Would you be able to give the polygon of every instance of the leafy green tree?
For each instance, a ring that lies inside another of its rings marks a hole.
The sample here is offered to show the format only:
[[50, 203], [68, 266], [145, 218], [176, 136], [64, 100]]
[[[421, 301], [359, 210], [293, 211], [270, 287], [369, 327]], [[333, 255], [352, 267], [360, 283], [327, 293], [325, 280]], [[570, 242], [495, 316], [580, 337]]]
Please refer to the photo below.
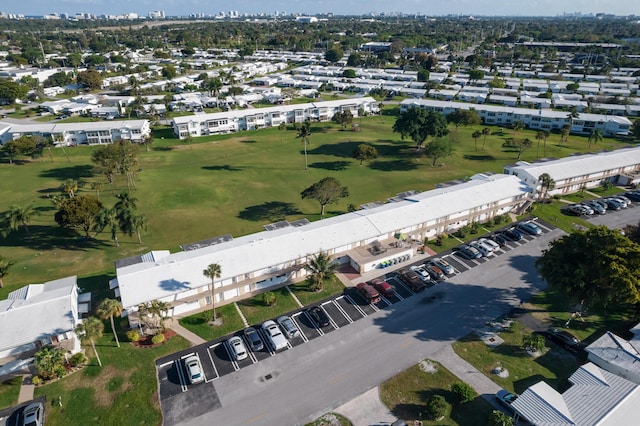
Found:
[[0, 287], [1, 289], [4, 285], [3, 279], [8, 275], [10, 269], [15, 263], [13, 260], [0, 256]]
[[114, 322], [114, 316], [120, 316], [123, 310], [123, 308], [121, 304], [118, 300], [106, 298], [100, 304], [97, 310], [97, 313], [100, 318], [104, 320], [109, 319], [110, 321], [113, 334], [116, 341], [117, 347], [121, 347], [120, 346]]
[[473, 109], [466, 110], [462, 109], [458, 109], [446, 115], [446, 120], [450, 123], [454, 124], [456, 132], [459, 126], [466, 126], [478, 124], [480, 123], [480, 118], [477, 112]]
[[88, 70], [79, 72], [77, 76], [77, 83], [91, 90], [96, 90], [101, 88], [103, 79], [101, 74], [97, 71], [93, 69]]
[[215, 304], [215, 280], [221, 277], [221, 265], [214, 263], [208, 265], [208, 267], [202, 273], [211, 280], [211, 292], [213, 317], [214, 321], [216, 319]]
[[426, 145], [424, 150], [424, 154], [432, 159], [432, 167], [436, 167], [435, 166], [437, 162], [440, 158], [445, 158], [451, 156], [455, 151], [455, 146], [452, 140], [445, 138], [439, 137], [434, 139]]
[[445, 399], [442, 395], [433, 395], [427, 403], [426, 408], [427, 412], [432, 419], [437, 420], [445, 416], [448, 410], [449, 405]]
[[32, 219], [37, 213], [31, 205], [26, 206], [12, 205], [9, 210], [3, 213], [1, 218], [2, 222], [0, 223], [2, 230], [2, 234], [4, 238], [12, 231], [18, 230], [20, 226], [24, 227], [25, 233], [29, 236], [29, 230], [28, 226]]
[[52, 379], [56, 377], [56, 368], [59, 366], [63, 366], [65, 361], [64, 350], [50, 346], [43, 347], [34, 354], [34, 364], [40, 377], [46, 380]]
[[311, 122], [307, 119], [302, 125], [298, 131], [298, 133], [296, 137], [301, 139], [304, 145], [305, 166], [305, 170], [309, 169], [308, 168], [307, 151], [307, 144], [309, 143], [309, 139], [311, 135], [311, 129], [310, 131]]
[[497, 410], [493, 410], [489, 416], [487, 423], [487, 426], [514, 426], [514, 422], [513, 419], [501, 411]]
[[3, 150], [9, 154], [11, 164], [13, 163], [13, 159], [18, 155], [29, 156], [33, 158], [41, 154], [42, 152], [43, 146], [38, 144], [38, 141], [34, 136], [24, 135], [18, 138], [10, 140], [3, 145]]
[[177, 72], [176, 68], [172, 64], [168, 64], [163, 67], [161, 72], [162, 76], [168, 79], [172, 79], [176, 77], [177, 76]]
[[62, 184], [60, 188], [63, 192], [67, 194], [69, 198], [74, 198], [75, 194], [78, 189], [79, 185], [77, 181], [71, 178], [65, 180]]
[[589, 136], [588, 141], [588, 147], [589, 149], [593, 141], [596, 144], [603, 141], [603, 137], [602, 132], [600, 129], [594, 129]]
[[356, 78], [356, 71], [353, 69], [345, 69], [342, 75], [343, 77], [351, 79]]
[[440, 113], [420, 108], [411, 108], [406, 111], [401, 113], [393, 126], [393, 131], [400, 134], [402, 139], [409, 138], [416, 143], [416, 149], [420, 149], [429, 136], [440, 138], [448, 133], [446, 118]]
[[352, 156], [356, 159], [360, 161], [360, 165], [362, 165], [364, 161], [368, 161], [374, 159], [378, 157], [378, 153], [377, 149], [373, 146], [366, 144], [360, 144], [353, 150]]
[[477, 397], [477, 393], [469, 384], [462, 382], [457, 382], [451, 385], [451, 389], [452, 393], [456, 395], [460, 402], [464, 404], [471, 401]]
[[104, 323], [98, 318], [92, 316], [84, 320], [76, 327], [75, 331], [79, 338], [84, 341], [88, 340], [91, 345], [97, 360], [100, 367], [103, 367], [98, 353], [95, 346], [95, 340], [96, 340], [102, 337], [104, 330]]
[[428, 82], [430, 78], [430, 73], [428, 70], [422, 69], [417, 72], [417, 81], [422, 82]]
[[275, 293], [271, 291], [268, 291], [262, 294], [262, 300], [265, 306], [273, 306], [277, 303], [277, 298]]
[[549, 248], [543, 251], [542, 255], [536, 262], [536, 268], [552, 289], [567, 295], [584, 307], [607, 306], [613, 303], [627, 303], [635, 305], [636, 310], [640, 309], [640, 276], [637, 272], [640, 268], [640, 245], [625, 237], [617, 230], [600, 226], [584, 231], [576, 231], [549, 243]]
[[336, 46], [326, 51], [325, 55], [325, 59], [329, 62], [331, 63], [335, 63], [341, 60], [344, 54], [343, 50], [339, 47]]
[[492, 88], [504, 88], [506, 87], [506, 83], [505, 79], [498, 76], [495, 76], [492, 81], [489, 82], [489, 86]]
[[524, 349], [533, 352], [540, 352], [544, 350], [545, 346], [545, 338], [540, 334], [536, 334], [532, 333], [524, 336], [522, 345]]
[[353, 121], [353, 116], [351, 112], [352, 111], [347, 110], [346, 111], [340, 112], [335, 113], [332, 119], [335, 122], [341, 125], [342, 130], [344, 130], [349, 123], [350, 125]]
[[580, 84], [576, 82], [572, 83], [567, 84], [566, 89], [572, 92], [573, 93], [577, 93], [578, 90], [580, 86]]
[[302, 199], [308, 199], [306, 198], [317, 200], [321, 206], [321, 216], [324, 216], [325, 208], [327, 205], [336, 203], [339, 199], [348, 197], [349, 193], [347, 186], [342, 186], [338, 180], [332, 177], [326, 177], [307, 188], [301, 192]]
[[55, 215], [56, 222], [61, 226], [72, 229], [83, 233], [86, 238], [90, 238], [90, 231], [94, 229], [98, 220], [97, 218], [98, 214], [103, 207], [102, 202], [96, 197], [89, 195], [79, 195], [72, 199], [65, 200], [61, 205], [59, 210]]
[[469, 81], [478, 81], [484, 79], [485, 74], [483, 70], [477, 69], [473, 69], [469, 71]]
[[362, 58], [360, 54], [356, 52], [354, 52], [349, 55], [347, 62], [347, 66], [356, 67], [361, 65], [362, 63]]
[[304, 268], [309, 272], [309, 280], [312, 290], [317, 291], [321, 291], [325, 282], [335, 271], [337, 267], [330, 255], [325, 252], [320, 252], [309, 259]]
[[24, 99], [27, 95], [29, 90], [27, 86], [23, 85], [8, 78], [0, 78], [0, 104], [11, 104], [18, 100]]

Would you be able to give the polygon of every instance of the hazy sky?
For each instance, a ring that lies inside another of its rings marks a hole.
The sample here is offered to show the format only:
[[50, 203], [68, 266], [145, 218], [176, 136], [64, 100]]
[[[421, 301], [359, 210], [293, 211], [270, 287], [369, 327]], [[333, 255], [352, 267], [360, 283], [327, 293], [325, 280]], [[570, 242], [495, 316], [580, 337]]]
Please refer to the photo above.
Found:
[[276, 11], [297, 12], [310, 14], [332, 12], [338, 14], [364, 14], [372, 12], [392, 12], [419, 13], [431, 15], [461, 14], [482, 15], [554, 16], [559, 14], [576, 12], [589, 13], [609, 13], [619, 15], [640, 15], [640, 1], [636, 0], [398, 0], [394, 1], [384, 0], [239, 0], [232, 1], [200, 0], [30, 0], [22, 1], [0, 0], [0, 11], [8, 13], [21, 13], [27, 15], [42, 15], [54, 12], [74, 14], [80, 12], [99, 14], [118, 14], [128, 12], [133, 12], [144, 15], [153, 10], [164, 10], [167, 15], [186, 15], [193, 13], [216, 14], [221, 11], [236, 10], [241, 13], [272, 13]]

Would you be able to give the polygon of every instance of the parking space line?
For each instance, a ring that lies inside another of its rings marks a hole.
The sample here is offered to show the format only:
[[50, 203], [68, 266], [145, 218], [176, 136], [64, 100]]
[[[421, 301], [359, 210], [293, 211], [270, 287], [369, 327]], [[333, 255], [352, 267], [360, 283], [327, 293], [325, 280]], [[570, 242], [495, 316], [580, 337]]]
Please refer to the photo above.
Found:
[[353, 321], [340, 305], [337, 302], [338, 299], [343, 297], [344, 296], [339, 296], [341, 297], [332, 300], [329, 302], [333, 303], [336, 308], [342, 313], [345, 318], [349, 323], [353, 323]]
[[344, 298], [361, 313], [363, 317], [366, 317], [367, 315], [363, 309], [358, 306], [354, 300], [350, 297], [347, 295], [345, 295]]
[[235, 371], [238, 371], [240, 368], [237, 362], [237, 360], [235, 360], [235, 356], [233, 356], [229, 345], [226, 340], [223, 345], [226, 352], [228, 356]]
[[308, 342], [308, 338], [307, 337], [304, 333], [300, 325], [296, 319], [296, 317], [300, 315], [303, 312], [301, 311], [300, 311], [295, 314], [291, 316], [291, 318], [294, 322], [304, 342]]
[[396, 281], [404, 288], [412, 294], [410, 295], [414, 295], [417, 294], [400, 279], [397, 277], [393, 277], [389, 279], [393, 279]]
[[[191, 356], [196, 356], [201, 365], [202, 365], [202, 362], [197, 352], [190, 352], [192, 353], [185, 354], [181, 357], [183, 360]], [[205, 382], [207, 382], [207, 378], [203, 367], [201, 373], [203, 376], [205, 380]]]
[[324, 310], [324, 305], [331, 303], [332, 303], [331, 299], [330, 301], [325, 302], [320, 305], [321, 309], [323, 309], [323, 310], [329, 319], [329, 320], [331, 324], [336, 330], [340, 328], [334, 321], [333, 319], [326, 310], [325, 308]]
[[[324, 332], [316, 323], [311, 317], [307, 311], [305, 309], [304, 314], [309, 321], [313, 326], [313, 328], [317, 331], [320, 336], [322, 336], [325, 334]], [[330, 318], [328, 315], [326, 316], [329, 318]], [[325, 313], [326, 315], [326, 310]]]
[[249, 356], [252, 362], [253, 363], [259, 362], [258, 361], [253, 352], [253, 350], [248, 349], [252, 347], [246, 336], [242, 335], [241, 338], [245, 344], [246, 349]]
[[269, 338], [267, 337], [267, 333], [261, 328], [260, 327], [258, 331], [260, 335], [261, 335], [264, 342], [264, 345], [268, 352], [269, 352], [270, 356], [274, 356], [276, 352], [272, 350], [271, 346], [271, 342]]
[[215, 363], [211, 354], [211, 349], [220, 344], [218, 343], [219, 344], [209, 346], [209, 348], [207, 348], [207, 353], [209, 357], [211, 363], [213, 367], [215, 374], [216, 372], [216, 377], [213, 378], [209, 381], [212, 381], [220, 377], [220, 375], [216, 367]]
[[186, 379], [184, 376], [184, 372], [183, 372], [181, 367], [182, 363], [181, 360], [175, 360], [176, 367], [177, 373], [178, 371], [179, 380], [182, 392], [187, 392], [188, 388], [186, 384]]

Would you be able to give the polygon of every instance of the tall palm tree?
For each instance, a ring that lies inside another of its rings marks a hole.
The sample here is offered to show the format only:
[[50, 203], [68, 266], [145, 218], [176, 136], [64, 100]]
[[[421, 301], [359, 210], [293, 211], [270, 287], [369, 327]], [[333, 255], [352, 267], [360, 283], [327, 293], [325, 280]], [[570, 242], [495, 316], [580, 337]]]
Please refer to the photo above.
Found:
[[16, 263], [13, 260], [0, 256], [0, 288], [2, 288], [4, 284], [3, 283], [3, 279], [8, 275], [10, 267]]
[[64, 183], [61, 186], [62, 191], [68, 194], [69, 198], [73, 198], [75, 197], [75, 193], [78, 189], [78, 183], [76, 180], [69, 178], [71, 179], [66, 179]]
[[337, 267], [330, 255], [325, 252], [321, 252], [310, 258], [305, 267], [310, 273], [310, 281], [314, 290], [317, 291], [321, 291], [324, 283], [329, 276], [334, 273]]
[[547, 139], [550, 135], [550, 131], [548, 130], [544, 130], [543, 133], [544, 140], [543, 149], [543, 155], [546, 159], [546, 145]]
[[307, 145], [309, 141], [311, 134], [310, 126], [311, 124], [310, 120], [306, 120], [298, 131], [297, 138], [301, 138], [304, 145], [305, 166], [305, 170], [309, 169], [308, 168], [307, 153]]
[[93, 316], [86, 319], [76, 327], [75, 331], [81, 340], [89, 340], [97, 359], [99, 366], [102, 367], [102, 363], [95, 347], [95, 340], [101, 338], [103, 334], [104, 328], [104, 323], [98, 318]]
[[50, 379], [56, 377], [55, 371], [56, 367], [63, 364], [65, 360], [64, 352], [62, 349], [51, 346], [46, 346], [37, 351], [34, 355], [34, 364], [38, 372], [38, 375], [45, 379]]
[[593, 142], [598, 143], [603, 141], [603, 137], [602, 132], [600, 129], [594, 129], [591, 133], [588, 140], [588, 145], [589, 149], [592, 143]]
[[543, 173], [543, 174], [539, 176], [538, 181], [540, 185], [541, 189], [541, 195], [542, 201], [546, 199], [549, 191], [552, 191], [555, 187], [555, 182], [553, 178], [547, 173]]
[[121, 192], [115, 196], [118, 200], [114, 205], [114, 209], [117, 213], [119, 218], [120, 218], [124, 215], [126, 211], [136, 212], [138, 199], [134, 197], [128, 192]]
[[482, 150], [486, 149], [485, 148], [486, 140], [487, 136], [491, 134], [491, 130], [488, 128], [486, 127], [482, 129], [483, 141]]
[[105, 228], [109, 227], [111, 234], [111, 239], [115, 242], [115, 246], [119, 248], [119, 243], [117, 234], [119, 229], [120, 223], [117, 210], [114, 208], [102, 208], [98, 213], [96, 223], [94, 228], [96, 232], [102, 232]]
[[215, 298], [214, 283], [215, 279], [221, 278], [221, 265], [214, 263], [208, 265], [207, 269], [203, 270], [203, 274], [207, 277], [211, 279], [211, 293], [213, 312], [213, 319], [216, 320], [215, 305]]
[[280, 132], [281, 140], [281, 144], [283, 141], [283, 133], [285, 129], [286, 131], [286, 124], [285, 122], [281, 122], [278, 127], [278, 128]]
[[477, 150], [477, 141], [482, 134], [480, 131], [474, 131], [472, 135], [472, 137], [474, 140], [474, 150], [478, 151]]
[[[154, 322], [157, 327], [164, 329], [164, 322], [168, 315], [169, 310], [171, 306], [166, 302], [161, 301], [157, 300], [153, 300], [148, 306], [148, 311], [152, 316], [154, 318]], [[155, 320], [157, 317], [157, 323]]]
[[121, 303], [117, 300], [107, 298], [102, 301], [97, 310], [97, 313], [100, 318], [104, 320], [109, 319], [111, 324], [112, 329], [118, 348], [120, 346], [114, 322], [114, 316], [120, 316], [123, 310]]
[[92, 182], [91, 185], [91, 189], [96, 191], [96, 197], [98, 198], [100, 197], [100, 193], [104, 188], [104, 183], [102, 182]]
[[31, 205], [25, 207], [18, 205], [12, 205], [8, 211], [4, 212], [2, 220], [6, 228], [2, 230], [3, 238], [7, 236], [9, 232], [18, 230], [20, 226], [23, 226], [27, 235], [29, 235], [29, 230], [28, 225], [34, 216], [37, 214]]
[[131, 223], [131, 227], [135, 232], [138, 238], [138, 243], [142, 245], [141, 234], [147, 230], [147, 225], [148, 221], [146, 215], [140, 214], [142, 215], [136, 215], [132, 217]]
[[560, 134], [561, 135], [560, 142], [560, 148], [561, 148], [563, 143], [568, 139], [568, 136], [570, 132], [570, 125], [566, 125], [562, 127]]
[[538, 141], [537, 146], [536, 158], [537, 157], [539, 157], [539, 153], [540, 143], [543, 138], [544, 140], [544, 136], [542, 131], [537, 131], [536, 134], [536, 140]]
[[517, 120], [514, 124], [513, 126], [514, 132], [514, 139], [515, 139], [519, 131], [523, 130], [524, 129], [524, 125], [521, 121]]

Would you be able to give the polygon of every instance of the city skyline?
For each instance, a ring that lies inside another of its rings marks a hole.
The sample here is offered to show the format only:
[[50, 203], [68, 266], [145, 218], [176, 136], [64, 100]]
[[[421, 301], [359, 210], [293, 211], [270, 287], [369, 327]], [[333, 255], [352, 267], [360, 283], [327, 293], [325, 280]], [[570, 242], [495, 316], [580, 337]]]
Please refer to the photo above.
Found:
[[619, 0], [615, 2], [603, 0], [585, 0], [581, 1], [567, 0], [531, 0], [525, 3], [520, 0], [452, 0], [445, 2], [430, 0], [406, 0], [402, 2], [391, 2], [380, 0], [318, 0], [314, 2], [299, 0], [274, 0], [270, 1], [240, 0], [232, 4], [225, 2], [213, 2], [206, 0], [122, 0], [118, 2], [106, 2], [98, 0], [30, 0], [27, 7], [24, 3], [13, 3], [0, 6], [0, 11], [10, 14], [21, 14], [27, 16], [39, 16], [55, 13], [66, 13], [72, 15], [80, 13], [115, 15], [127, 13], [136, 13], [143, 18], [155, 10], [164, 10], [167, 16], [183, 16], [192, 14], [215, 15], [222, 11], [236, 10], [241, 14], [273, 14], [277, 11], [291, 13], [300, 13], [309, 15], [331, 13], [342, 15], [361, 15], [373, 13], [396, 13], [429, 15], [433, 16], [450, 15], [504, 16], [554, 16], [573, 13], [592, 14], [602, 13], [618, 15], [640, 15], [640, 8], [636, 0]]

